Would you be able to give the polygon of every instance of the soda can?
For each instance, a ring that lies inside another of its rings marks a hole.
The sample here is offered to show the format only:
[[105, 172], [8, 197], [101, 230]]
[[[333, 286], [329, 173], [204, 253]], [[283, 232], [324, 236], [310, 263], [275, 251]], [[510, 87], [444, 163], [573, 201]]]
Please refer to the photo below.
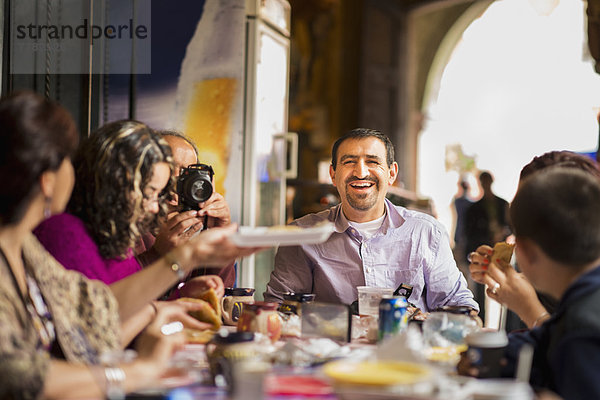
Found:
[[407, 310], [408, 302], [404, 296], [383, 296], [379, 306], [379, 324], [378, 339], [380, 341], [386, 338], [397, 334], [406, 328], [408, 324], [408, 317]]

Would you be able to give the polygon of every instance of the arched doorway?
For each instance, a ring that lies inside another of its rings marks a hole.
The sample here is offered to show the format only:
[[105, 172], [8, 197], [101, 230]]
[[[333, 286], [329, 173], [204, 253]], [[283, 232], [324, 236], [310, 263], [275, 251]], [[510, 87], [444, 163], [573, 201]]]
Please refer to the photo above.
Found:
[[585, 27], [585, 2], [562, 0], [548, 16], [535, 11], [531, 1], [515, 0], [504, 0], [490, 5], [482, 15], [468, 26], [458, 43], [440, 47], [439, 58], [443, 59], [452, 45], [450, 60], [437, 70], [433, 68], [428, 79], [430, 94], [423, 107], [426, 120], [418, 142], [418, 193], [433, 198], [439, 219], [451, 230], [452, 222], [450, 206], [460, 173], [447, 164], [446, 151], [449, 146], [460, 145], [465, 155], [474, 157], [476, 168], [490, 170], [496, 178], [493, 188], [497, 194], [510, 201], [516, 189], [520, 169], [536, 155], [552, 150], [595, 151], [598, 141], [598, 124], [596, 120], [600, 105], [600, 77], [593, 71], [593, 62], [587, 54]]

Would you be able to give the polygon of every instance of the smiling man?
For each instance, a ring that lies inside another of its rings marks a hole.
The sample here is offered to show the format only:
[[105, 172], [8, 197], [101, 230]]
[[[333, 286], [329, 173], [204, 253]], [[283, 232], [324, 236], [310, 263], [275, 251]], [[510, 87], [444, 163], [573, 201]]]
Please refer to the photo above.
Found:
[[414, 286], [409, 300], [425, 312], [443, 306], [466, 306], [480, 310], [453, 258], [447, 234], [441, 224], [430, 215], [395, 206], [385, 198], [389, 186], [393, 184], [397, 176], [398, 166], [394, 159], [394, 150], [391, 141], [379, 131], [367, 129], [355, 129], [336, 141], [332, 150], [331, 178], [340, 195], [341, 204], [316, 214], [310, 214], [291, 223], [304, 228], [325, 221], [332, 221], [335, 226], [333, 234], [324, 244], [280, 247], [276, 255], [275, 266], [264, 294], [267, 301], [281, 301], [284, 292], [314, 293], [316, 301], [350, 304], [357, 299], [357, 286], [389, 287], [394, 289], [403, 283]]

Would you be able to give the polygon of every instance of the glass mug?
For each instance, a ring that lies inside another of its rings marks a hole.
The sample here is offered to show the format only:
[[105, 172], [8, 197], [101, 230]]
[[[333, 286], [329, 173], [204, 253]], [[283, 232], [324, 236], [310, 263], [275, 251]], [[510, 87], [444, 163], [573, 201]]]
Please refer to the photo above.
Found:
[[221, 301], [222, 314], [225, 325], [236, 325], [239, 318], [242, 314], [244, 304], [249, 303], [254, 301], [254, 296], [255, 288], [225, 288], [224, 296]]
[[238, 321], [237, 328], [238, 332], [258, 332], [269, 337], [272, 342], [276, 342], [281, 337], [282, 321], [277, 310], [279, 304], [271, 302], [253, 302], [244, 304], [242, 314]]

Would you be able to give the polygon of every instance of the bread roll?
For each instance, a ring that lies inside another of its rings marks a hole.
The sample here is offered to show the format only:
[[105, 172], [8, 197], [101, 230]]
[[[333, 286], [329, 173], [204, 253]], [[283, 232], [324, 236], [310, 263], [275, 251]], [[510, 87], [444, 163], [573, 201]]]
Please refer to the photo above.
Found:
[[176, 300], [181, 301], [202, 304], [201, 308], [197, 310], [188, 312], [191, 316], [202, 322], [206, 322], [212, 324], [215, 330], [218, 330], [221, 326], [221, 318], [217, 314], [213, 307], [205, 300], [187, 297]]
[[497, 258], [506, 262], [506, 263], [510, 263], [512, 256], [513, 250], [515, 245], [504, 242], [499, 242], [494, 245], [491, 261], [497, 265], [501, 268], [503, 267], [496, 262]]

